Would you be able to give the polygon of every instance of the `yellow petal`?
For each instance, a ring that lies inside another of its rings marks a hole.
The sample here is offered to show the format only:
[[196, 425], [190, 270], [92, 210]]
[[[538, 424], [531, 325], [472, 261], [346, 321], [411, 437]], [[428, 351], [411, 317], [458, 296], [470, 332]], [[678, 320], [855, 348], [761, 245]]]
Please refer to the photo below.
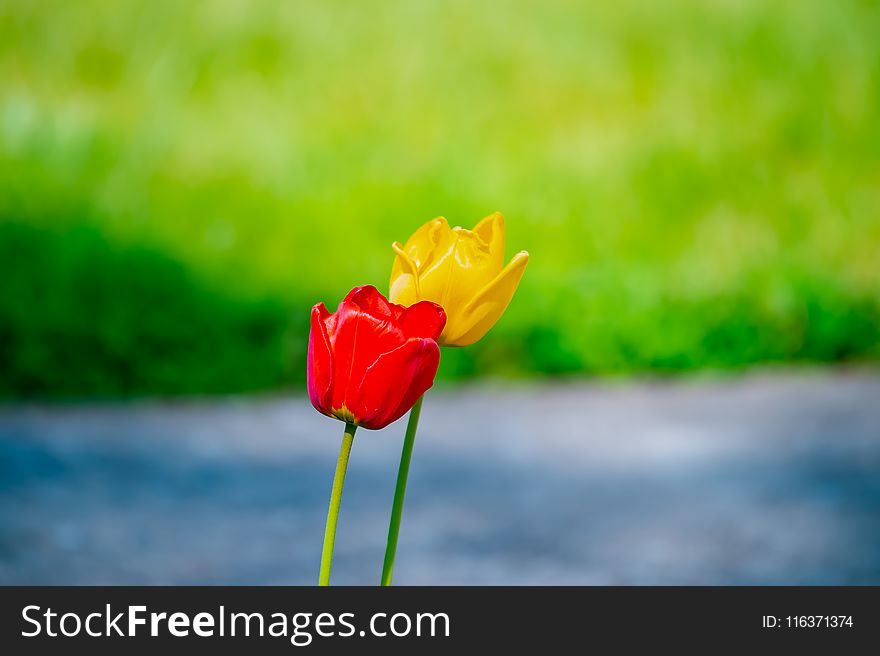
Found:
[[503, 215], [499, 212], [494, 212], [480, 221], [474, 228], [473, 232], [481, 238], [488, 246], [493, 261], [499, 272], [503, 265], [505, 238], [505, 225]]
[[465, 305], [458, 312], [453, 326], [449, 321], [439, 341], [442, 346], [468, 346], [481, 339], [503, 314], [516, 290], [525, 269], [529, 256], [526, 251], [520, 251], [496, 277], [487, 284]]
[[454, 227], [449, 236], [445, 236], [437, 246], [429, 261], [423, 264], [419, 271], [420, 287], [422, 298], [437, 302], [446, 310], [449, 323], [458, 324], [464, 307], [473, 298], [475, 293], [495, 277], [500, 271], [500, 265], [495, 265], [487, 243], [471, 231]]
[[[445, 218], [441, 216], [427, 222], [414, 232], [402, 248], [414, 264], [417, 269], [429, 258], [436, 245], [445, 234], [452, 233]], [[393, 281], [404, 272], [401, 262], [396, 258], [392, 268], [391, 280], [393, 286]]]
[[394, 242], [391, 247], [396, 253], [395, 261], [392, 270], [388, 298], [393, 303], [409, 306], [421, 300], [417, 265], [399, 242]]
[[422, 267], [441, 242], [451, 237], [451, 230], [445, 217], [440, 216], [424, 224], [412, 234], [403, 248], [416, 264], [417, 267]]

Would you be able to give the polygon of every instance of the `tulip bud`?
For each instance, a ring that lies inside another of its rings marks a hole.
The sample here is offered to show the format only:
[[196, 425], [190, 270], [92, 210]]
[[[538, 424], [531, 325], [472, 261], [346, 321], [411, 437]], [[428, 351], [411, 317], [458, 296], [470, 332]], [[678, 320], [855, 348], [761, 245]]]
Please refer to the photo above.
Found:
[[392, 247], [397, 255], [392, 269], [389, 298], [395, 303], [409, 305], [425, 300], [436, 302], [446, 311], [448, 321], [437, 342], [444, 346], [468, 346], [481, 339], [502, 315], [509, 303], [520, 281], [529, 257], [527, 251], [519, 251], [507, 265], [503, 267], [505, 232], [503, 216], [497, 212], [481, 220], [472, 231], [460, 227], [450, 228], [445, 218], [439, 217], [425, 224], [412, 235], [405, 245], [395, 242]]
[[321, 302], [312, 308], [308, 355], [307, 378], [310, 401], [319, 412], [348, 423], [370, 429], [380, 429], [401, 417], [433, 384], [439, 363], [439, 348], [436, 341], [446, 322], [445, 311], [433, 302], [418, 302], [409, 307], [391, 303], [371, 285], [352, 289], [332, 315]]

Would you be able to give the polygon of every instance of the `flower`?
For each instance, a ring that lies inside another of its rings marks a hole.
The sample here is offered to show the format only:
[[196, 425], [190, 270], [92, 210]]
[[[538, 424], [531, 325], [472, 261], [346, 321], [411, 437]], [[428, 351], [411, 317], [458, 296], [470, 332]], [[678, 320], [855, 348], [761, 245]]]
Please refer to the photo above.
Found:
[[505, 232], [503, 215], [497, 212], [481, 220], [472, 231], [460, 227], [450, 228], [445, 218], [439, 217], [423, 225], [410, 237], [405, 246], [396, 241], [392, 246], [397, 254], [392, 270], [389, 297], [393, 302], [408, 305], [424, 300], [438, 302], [447, 313], [448, 321], [438, 341], [442, 346], [468, 346], [482, 338], [501, 316], [508, 305], [520, 281], [529, 257], [527, 251], [519, 251], [507, 265], [503, 266]]
[[425, 301], [406, 307], [390, 303], [374, 286], [362, 286], [352, 289], [332, 315], [321, 302], [312, 308], [308, 351], [307, 378], [310, 399], [315, 408], [321, 413], [364, 428], [379, 429], [402, 417], [432, 385], [439, 363], [439, 348], [436, 341], [446, 322], [445, 312], [439, 305]]

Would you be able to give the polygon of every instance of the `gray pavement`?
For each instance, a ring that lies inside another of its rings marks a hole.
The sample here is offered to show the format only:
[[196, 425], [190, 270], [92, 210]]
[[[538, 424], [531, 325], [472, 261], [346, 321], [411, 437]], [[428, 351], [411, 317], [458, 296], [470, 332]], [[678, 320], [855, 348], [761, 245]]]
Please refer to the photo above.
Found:
[[[466, 386], [429, 392], [415, 449], [396, 571], [398, 584], [880, 584], [880, 371], [759, 372], [733, 378], [701, 377], [674, 381]], [[7, 406], [0, 408], [0, 584], [312, 584], [316, 578], [325, 511], [343, 425], [315, 413], [303, 395], [273, 398], [55, 406]], [[337, 539], [333, 583], [375, 584], [379, 577], [391, 497], [404, 427], [404, 420], [381, 432], [360, 431], [355, 440]]]

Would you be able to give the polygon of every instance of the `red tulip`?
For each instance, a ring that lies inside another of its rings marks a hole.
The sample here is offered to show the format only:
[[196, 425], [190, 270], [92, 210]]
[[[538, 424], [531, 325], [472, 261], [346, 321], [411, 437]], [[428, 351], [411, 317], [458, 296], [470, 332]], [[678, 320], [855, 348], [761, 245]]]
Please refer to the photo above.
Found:
[[369, 429], [380, 429], [401, 417], [432, 386], [439, 363], [440, 352], [436, 341], [445, 326], [446, 316], [441, 306], [425, 300], [408, 307], [391, 303], [373, 286], [363, 286], [352, 289], [332, 315], [321, 302], [312, 309], [308, 356], [307, 380], [310, 399], [315, 408], [323, 414]]

